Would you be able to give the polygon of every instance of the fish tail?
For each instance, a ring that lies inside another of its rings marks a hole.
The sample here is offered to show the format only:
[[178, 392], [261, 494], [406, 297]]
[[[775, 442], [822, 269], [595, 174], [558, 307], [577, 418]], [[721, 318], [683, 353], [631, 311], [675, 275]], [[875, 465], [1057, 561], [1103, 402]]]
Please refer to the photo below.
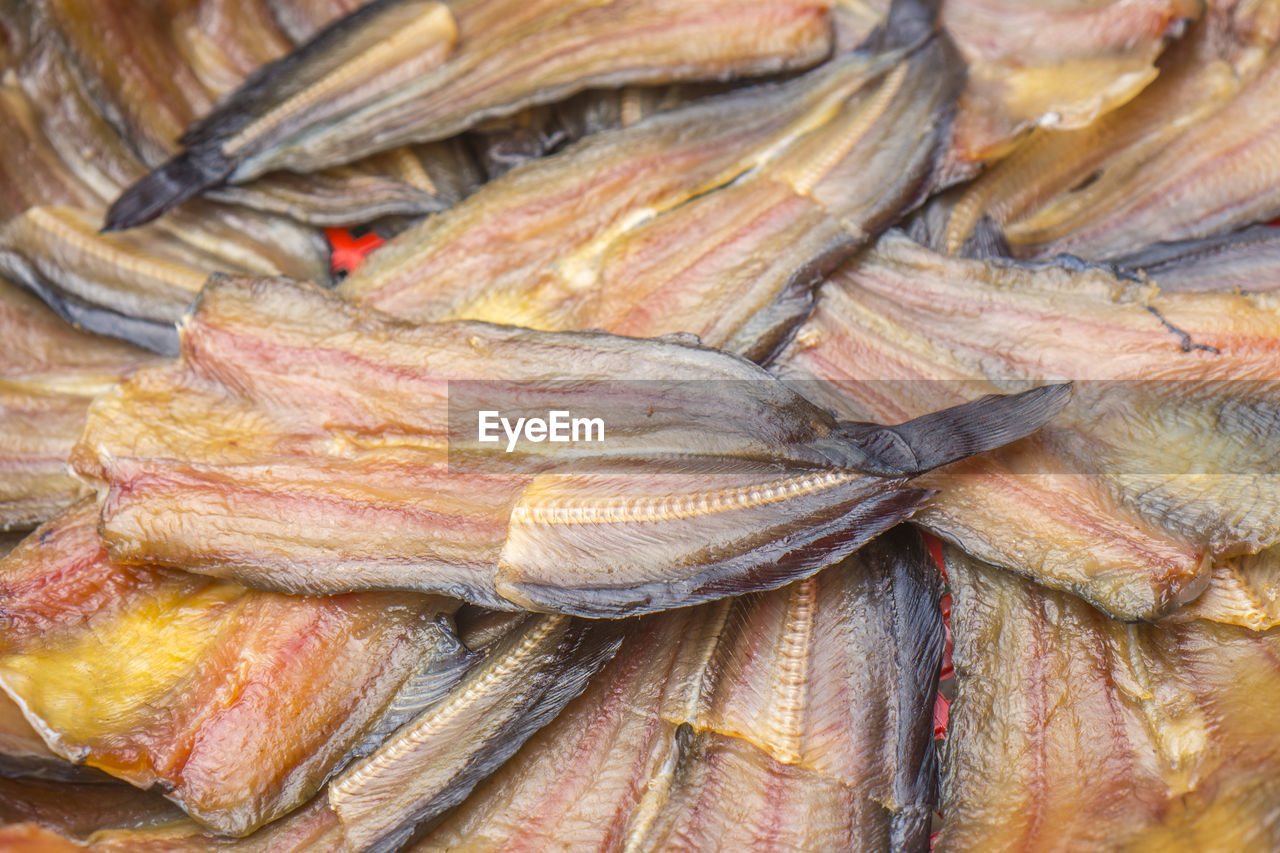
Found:
[[848, 422], [840, 424], [839, 439], [851, 443], [854, 452], [846, 461], [849, 466], [883, 476], [911, 476], [1002, 446], [1037, 431], [1064, 408], [1071, 396], [1071, 383], [1043, 386], [1014, 395], [989, 395], [961, 405], [928, 414], [895, 426]]
[[178, 154], [163, 165], [124, 190], [108, 210], [102, 231], [117, 231], [135, 227], [151, 221], [208, 188], [224, 183], [236, 166], [236, 161], [224, 155], [215, 147], [196, 147]]
[[888, 50], [896, 48], [910, 48], [923, 42], [937, 31], [940, 0], [892, 0], [884, 26], [876, 30], [868, 39], [868, 45], [880, 50]]

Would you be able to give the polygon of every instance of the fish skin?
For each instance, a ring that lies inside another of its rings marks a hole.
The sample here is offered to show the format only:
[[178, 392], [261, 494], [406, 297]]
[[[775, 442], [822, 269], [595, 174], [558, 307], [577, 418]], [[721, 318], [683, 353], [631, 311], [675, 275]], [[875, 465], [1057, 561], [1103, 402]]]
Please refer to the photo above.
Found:
[[562, 842], [580, 849], [928, 849], [929, 820], [937, 797], [931, 712], [942, 645], [939, 578], [915, 533], [900, 527], [834, 568], [781, 589], [634, 620], [619, 652], [581, 696], [410, 850], [427, 851], [541, 850]]
[[1133, 274], [1142, 274], [1154, 281], [1163, 292], [1211, 291], [1270, 292], [1280, 289], [1280, 229], [1270, 226], [1258, 226], [1231, 233], [1199, 239], [1155, 244], [1139, 252], [1112, 259], [1119, 270]]
[[[744, 360], [678, 340], [638, 340], [597, 333], [550, 333], [470, 322], [415, 326], [349, 303], [312, 286], [277, 280], [223, 279], [208, 286], [184, 324], [182, 361], [140, 373], [96, 400], [71, 465], [83, 476], [104, 487], [103, 536], [116, 560], [172, 565], [290, 592], [328, 593], [370, 587], [433, 590], [499, 610], [520, 606], [588, 616], [621, 616], [781, 585], [838, 560], [915, 509], [928, 494], [907, 484], [911, 476], [986, 445], [970, 431], [973, 407], [927, 420], [924, 433], [839, 423]], [[598, 404], [616, 397], [614, 441], [562, 457], [557, 448], [539, 444], [514, 455], [467, 440], [448, 455], [447, 383], [497, 377], [520, 388], [521, 406], [537, 406], [532, 383], [555, 382]], [[1057, 386], [1002, 400], [983, 429], [996, 444], [1035, 429], [1062, 407], [1068, 391]], [[666, 542], [660, 559], [633, 545], [658, 535]], [[543, 559], [573, 549], [568, 568]], [[291, 542], [288, 556], [268, 543], [281, 534]], [[710, 535], [719, 545], [712, 556], [703, 552]]]
[[1116, 622], [1070, 594], [1048, 590], [947, 548], [946, 561], [953, 596], [952, 621], [957, 687], [943, 749], [943, 821], [937, 851], [1119, 849], [1140, 851], [1271, 850], [1280, 842], [1280, 813], [1274, 808], [1280, 768], [1272, 717], [1261, 710], [1280, 700], [1280, 677], [1276, 665], [1280, 631], [1256, 632], [1206, 621], [1128, 625]]
[[294, 118], [275, 109], [306, 94], [334, 52], [356, 49], [360, 62], [370, 63], [375, 53], [362, 45], [388, 45], [386, 27], [403, 28], [399, 13], [422, 0], [376, 0], [326, 28], [296, 53], [263, 69], [182, 137], [186, 150], [117, 198], [106, 219], [109, 230], [138, 226], [206, 188], [229, 181], [235, 184], [274, 170], [308, 172], [354, 160], [374, 151], [450, 137], [485, 119], [510, 114], [528, 106], [560, 100], [586, 88], [766, 74], [815, 64], [830, 52], [828, 5], [824, 0], [771, 0], [772, 5], [744, 7], [717, 0], [675, 4], [654, 0], [614, 0], [605, 7], [587, 0], [556, 4], [479, 0], [432, 6], [440, 50], [419, 57], [386, 63], [357, 90], [352, 82], [350, 104], [333, 102], [334, 114], [303, 107]]
[[[458, 656], [437, 616], [453, 605], [441, 599], [401, 594], [365, 594], [333, 599], [303, 599], [258, 592], [182, 572], [115, 565], [109, 561], [97, 534], [98, 504], [90, 497], [46, 523], [0, 562], [1, 616], [6, 626], [0, 657], [0, 682], [56, 754], [97, 768], [139, 787], [155, 786], [197, 820], [223, 834], [244, 835], [308, 800], [361, 742], [397, 705], [402, 686], [428, 670], [449, 684], [461, 679], [469, 660]], [[291, 717], [305, 721], [301, 731], [286, 724]]]
[[1280, 78], [1280, 11], [1274, 2], [1214, 3], [1200, 21], [1158, 60], [1159, 77], [1132, 101], [1083, 128], [1061, 132], [1039, 131], [972, 184], [950, 218], [945, 244], [947, 252], [958, 252], [983, 217], [998, 226], [1015, 257], [1048, 259], [1064, 252], [1091, 259], [1106, 259], [1130, 253], [1156, 242], [1195, 239], [1273, 218], [1280, 210], [1280, 199], [1273, 190], [1280, 168], [1271, 140], [1276, 136], [1268, 118], [1280, 113], [1273, 102]]
[[[279, 274], [286, 265], [298, 276], [323, 272], [310, 262], [319, 262], [323, 252], [316, 246], [312, 259], [290, 253], [290, 237], [323, 244], [318, 235], [304, 235], [282, 220], [269, 221], [246, 211], [226, 210], [218, 220], [207, 221], [200, 230], [179, 228], [177, 238], [167, 240], [149, 229], [125, 235], [101, 234], [94, 211], [70, 207], [33, 207], [0, 226], [0, 273], [30, 291], [71, 324], [99, 334], [109, 335], [163, 355], [177, 355], [176, 324], [213, 271], [265, 274]], [[229, 243], [226, 238], [257, 225], [253, 239]], [[283, 239], [268, 242], [273, 235]]]
[[487, 659], [441, 701], [391, 736], [373, 753], [345, 770], [328, 785], [328, 804], [338, 815], [346, 842], [355, 851], [397, 851], [424, 825], [429, 826], [466, 799], [475, 786], [504, 764], [533, 734], [557, 716], [615, 654], [622, 638], [620, 625], [609, 622], [592, 623], [561, 616], [531, 616], [488, 651]]
[[[1273, 545], [1277, 530], [1270, 490], [1269, 436], [1276, 428], [1273, 376], [1280, 375], [1276, 312], [1270, 294], [1161, 294], [1153, 284], [1119, 278], [1102, 266], [1028, 264], [948, 258], [892, 232], [822, 288], [818, 309], [772, 366], [773, 371], [840, 416], [888, 421], [906, 419], [1015, 381], [1080, 379], [1069, 407], [1037, 436], [919, 480], [942, 493], [915, 519], [981, 558], [1085, 597], [1119, 619], [1149, 619], [1168, 613], [1198, 595], [1209, 581], [1211, 562]], [[1193, 433], [1199, 471], [1236, 477], [1172, 475]], [[1171, 385], [1182, 404], [1167, 406]]]
[[[676, 331], [698, 334], [705, 343], [762, 360], [811, 308], [812, 290], [836, 265], [926, 194], [946, 132], [948, 111], [960, 80], [958, 60], [945, 41], [926, 36], [924, 44], [848, 55], [790, 82], [706, 100], [655, 115], [631, 127], [595, 135], [553, 157], [517, 168], [453, 209], [404, 233], [375, 254], [339, 287], [348, 297], [413, 320], [480, 319], [554, 330], [597, 328], [646, 338]], [[887, 187], [869, 176], [895, 175]]]

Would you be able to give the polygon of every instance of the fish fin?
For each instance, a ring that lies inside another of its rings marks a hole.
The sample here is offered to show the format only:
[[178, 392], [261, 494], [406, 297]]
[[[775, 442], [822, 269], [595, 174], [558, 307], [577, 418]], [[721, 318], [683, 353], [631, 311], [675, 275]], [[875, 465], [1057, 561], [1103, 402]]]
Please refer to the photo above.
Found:
[[876, 50], [888, 50], [896, 48], [908, 48], [918, 45], [937, 31], [940, 0], [893, 0], [884, 23], [876, 28], [867, 38], [862, 48]]
[[849, 466], [883, 476], [916, 475], [967, 457], [994, 449], [1033, 433], [1059, 413], [1071, 397], [1071, 383], [1043, 386], [1014, 395], [988, 395], [964, 404], [925, 415], [895, 426], [848, 422], [840, 423], [839, 438], [851, 443], [865, 458], [848, 461]]
[[123, 191], [107, 211], [103, 232], [129, 229], [151, 221], [208, 188], [223, 183], [235, 168], [235, 161], [222, 155], [216, 148], [199, 147], [190, 149], [179, 154]]
[[960, 257], [983, 260], [990, 259], [1007, 259], [1013, 256], [1009, 243], [1001, 227], [988, 216], [983, 216], [976, 225], [972, 235], [964, 244], [959, 253]]

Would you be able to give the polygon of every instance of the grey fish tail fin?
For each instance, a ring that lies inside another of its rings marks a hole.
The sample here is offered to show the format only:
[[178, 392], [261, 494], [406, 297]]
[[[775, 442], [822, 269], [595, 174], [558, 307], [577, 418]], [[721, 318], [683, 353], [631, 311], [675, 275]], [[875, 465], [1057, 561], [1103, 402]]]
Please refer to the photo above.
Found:
[[1037, 431], [1064, 408], [1071, 396], [1071, 383], [1042, 386], [1014, 395], [989, 395], [967, 403], [925, 415], [895, 426], [850, 422], [840, 423], [840, 439], [850, 443], [863, 458], [851, 459], [850, 466], [881, 476], [912, 476], [1007, 444]]
[[867, 39], [865, 46], [877, 50], [912, 47], [923, 42], [938, 30], [939, 22], [940, 0], [892, 0], [884, 23], [876, 28]]
[[237, 164], [215, 148], [193, 148], [179, 154], [129, 187], [113, 202], [106, 215], [103, 231], [122, 230], [139, 226], [155, 219], [206, 189], [224, 183]]

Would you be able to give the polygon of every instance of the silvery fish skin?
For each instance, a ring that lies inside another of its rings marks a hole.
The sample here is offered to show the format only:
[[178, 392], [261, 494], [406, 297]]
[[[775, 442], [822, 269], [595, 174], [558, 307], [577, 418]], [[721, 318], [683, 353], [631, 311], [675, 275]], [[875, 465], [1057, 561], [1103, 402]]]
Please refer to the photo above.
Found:
[[487, 118], [515, 113], [526, 106], [560, 100], [588, 88], [766, 74], [813, 65], [830, 53], [829, 5], [823, 0], [765, 0], [747, 5], [719, 0], [674, 3], [661, 0], [538, 2], [503, 0], [467, 0], [446, 5], [428, 0], [376, 0], [326, 28], [298, 52], [261, 70], [181, 137], [186, 150], [118, 198], [107, 219], [110, 229], [140, 225], [212, 185], [241, 182], [274, 170], [308, 172], [355, 160], [375, 151], [450, 137]]
[[[499, 609], [520, 608], [598, 617], [651, 611], [784, 584], [828, 566], [917, 509], [928, 494], [909, 485], [912, 475], [1026, 435], [1062, 408], [1070, 389], [1060, 385], [938, 413], [895, 427], [837, 422], [752, 364], [682, 339], [641, 340], [596, 333], [550, 333], [464, 321], [416, 326], [349, 303], [316, 287], [279, 280], [223, 280], [211, 283], [183, 325], [183, 358], [175, 365], [144, 371], [96, 400], [72, 465], [104, 490], [103, 533], [113, 556], [122, 561], [167, 564], [283, 591], [321, 593], [385, 587], [436, 591]], [[475, 415], [450, 437], [449, 405], [463, 406], [459, 383], [497, 380], [516, 390], [519, 409], [540, 405], [607, 406], [613, 439], [555, 446], [521, 440], [518, 454], [472, 439]]]
[[327, 786], [328, 805], [337, 813], [347, 845], [354, 851], [388, 851], [401, 849], [420, 826], [430, 825], [466, 799], [475, 786], [504, 764], [532, 735], [557, 716], [615, 654], [629, 622], [589, 622], [562, 616], [530, 615], [493, 645], [484, 663], [475, 667], [463, 682], [418, 717], [393, 734], [373, 753], [348, 767]]
[[1156, 244], [1141, 251], [1113, 259], [1119, 269], [1132, 274], [1142, 274], [1156, 282], [1163, 292], [1211, 291], [1272, 292], [1280, 289], [1280, 228], [1272, 226], [1258, 226], [1240, 231], [1201, 239]]
[[1074, 596], [1041, 588], [1023, 578], [980, 563], [951, 548], [946, 561], [954, 599], [952, 614], [957, 690], [943, 750], [943, 821], [937, 851], [1122, 849], [1136, 851], [1273, 850], [1280, 842], [1280, 758], [1273, 716], [1265, 711], [1280, 701], [1280, 630], [1261, 632], [1199, 620], [1175, 624], [1127, 625], [1113, 621]]
[[1274, 545], [1280, 527], [1273, 488], [1275, 463], [1268, 454], [1280, 427], [1273, 377], [1280, 376], [1280, 323], [1272, 295], [1161, 293], [1154, 284], [1117, 277], [1105, 267], [1041, 265], [951, 258], [928, 250], [893, 232], [822, 287], [817, 310], [775, 362], [772, 369], [819, 403], [846, 417], [899, 420], [1022, 380], [1079, 379], [1073, 403], [1033, 439], [923, 478], [941, 493], [916, 519], [979, 557], [1084, 597], [1121, 619], [1155, 618], [1192, 599], [1208, 584], [1212, 561]]
[[1158, 60], [1159, 77], [1132, 101], [1083, 128], [1065, 132], [1040, 131], [972, 184], [956, 207], [944, 239], [948, 252], [959, 252], [984, 218], [995, 224], [1015, 257], [1044, 259], [1066, 252], [1090, 259], [1107, 259], [1133, 252], [1155, 242], [1194, 239], [1270, 219], [1280, 213], [1280, 197], [1271, 178], [1280, 167], [1273, 144], [1280, 88], [1280, 6], [1271, 0], [1250, 3], [1211, 3], [1205, 16]]
[[925, 851], [937, 795], [931, 714], [942, 647], [939, 577], [916, 533], [899, 527], [836, 567], [781, 589], [632, 621], [619, 653], [583, 693], [411, 851], [537, 851], [571, 840], [575, 850], [829, 849]]
[[370, 750], [389, 733], [460, 681], [472, 661], [444, 620], [454, 603], [433, 597], [390, 593], [367, 593], [320, 600], [283, 596], [177, 571], [116, 565], [109, 560], [97, 534], [98, 506], [92, 497], [69, 508], [36, 531], [0, 562], [0, 615], [6, 627], [0, 652], [0, 683], [57, 755], [95, 767], [139, 787], [156, 787], [198, 821], [222, 834], [244, 835], [293, 809], [316, 793], [328, 776], [354, 756]]
[[705, 100], [652, 116], [631, 127], [595, 135], [553, 157], [516, 168], [453, 209], [404, 233], [374, 254], [339, 290], [353, 299], [414, 320], [480, 319], [552, 330], [595, 328], [643, 338], [677, 331], [698, 334], [705, 343], [759, 359], [773, 349], [810, 307], [812, 288], [844, 258], [927, 194], [961, 73], [952, 49], [937, 36], [910, 47], [848, 54], [796, 80]]
[[37, 299], [0, 278], [0, 338], [6, 342], [0, 354], [0, 467], [6, 472], [0, 479], [0, 530], [30, 529], [87, 492], [86, 487], [67, 472], [66, 459], [83, 428], [90, 400], [134, 369], [157, 362], [153, 355], [117, 341], [92, 335], [70, 327]]

